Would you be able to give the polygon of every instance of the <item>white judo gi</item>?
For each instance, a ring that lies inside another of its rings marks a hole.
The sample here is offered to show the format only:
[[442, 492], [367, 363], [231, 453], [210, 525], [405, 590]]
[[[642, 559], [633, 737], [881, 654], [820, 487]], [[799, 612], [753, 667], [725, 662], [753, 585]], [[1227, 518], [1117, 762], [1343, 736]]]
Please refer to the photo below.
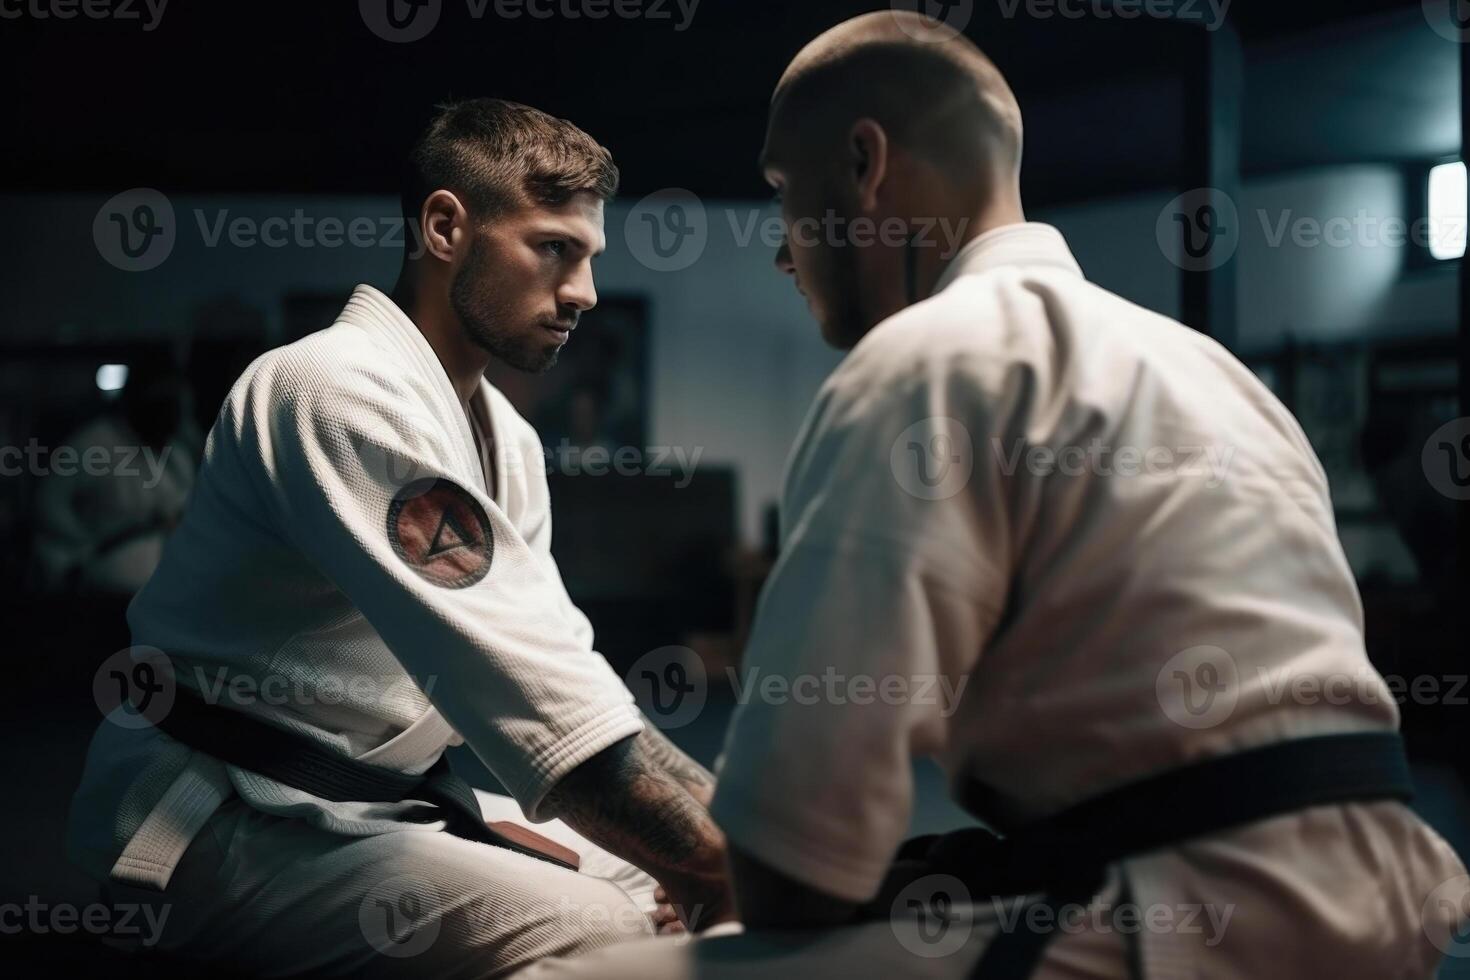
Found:
[[[746, 656], [747, 686], [729, 735], [712, 810], [734, 846], [811, 887], [860, 903], [873, 897], [910, 823], [913, 757], [937, 757], [959, 801], [983, 783], [984, 812], [1001, 824], [1034, 821], [1126, 783], [1215, 756], [1300, 737], [1394, 730], [1398, 706], [1365, 655], [1360, 599], [1337, 537], [1326, 476], [1296, 421], [1249, 371], [1216, 342], [1088, 283], [1057, 230], [1033, 223], [996, 230], [974, 241], [954, 259], [932, 296], [872, 329], [825, 383], [799, 437], [783, 489], [781, 557], [764, 591]], [[1312, 808], [1115, 863], [1095, 908], [1071, 910], [1057, 925], [1038, 977], [1252, 978], [1429, 978], [1470, 883], [1450, 847], [1399, 802]], [[823, 933], [771, 933], [680, 944], [658, 939], [530, 968], [526, 977], [966, 977], [1011, 912], [944, 880], [922, 886], [963, 908], [946, 926], [897, 907], [894, 919]]]
[[[425, 772], [447, 746], [467, 743], [515, 799], [479, 794], [489, 818], [543, 821], [536, 829], [582, 853], [584, 873], [452, 836], [423, 804], [329, 802], [194, 751], [117, 708], [97, 730], [68, 821], [68, 854], [118, 895], [158, 898], [172, 909], [159, 947], [254, 973], [300, 971], [489, 977], [551, 952], [571, 953], [651, 933], [652, 880], [537, 812], [548, 790], [584, 760], [643, 728], [631, 694], [593, 646], [591, 626], [569, 599], [550, 553], [549, 504], [541, 442], [500, 393], [483, 381], [467, 416], [434, 352], [408, 317], [382, 292], [360, 285], [335, 326], [259, 358], [235, 384], [211, 434], [193, 499], [155, 574], [128, 610], [134, 645], [165, 652], [177, 684], [266, 719], [353, 758], [412, 774]], [[494, 446], [493, 469], [482, 448]]]

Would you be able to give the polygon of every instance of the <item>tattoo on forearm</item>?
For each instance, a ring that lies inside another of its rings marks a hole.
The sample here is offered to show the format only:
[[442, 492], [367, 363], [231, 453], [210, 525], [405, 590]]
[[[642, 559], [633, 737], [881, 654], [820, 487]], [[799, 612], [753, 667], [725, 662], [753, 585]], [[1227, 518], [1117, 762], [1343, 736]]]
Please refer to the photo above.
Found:
[[702, 802], [707, 803], [715, 788], [715, 778], [710, 772], [676, 746], [649, 721], [645, 720], [645, 730], [640, 737], [644, 742], [650, 759], [662, 767]]
[[555, 787], [545, 800], [548, 808], [588, 838], [658, 878], [668, 874], [701, 879], [722, 870], [724, 839], [703, 805], [668, 771], [641, 737], [625, 739], [577, 768]]

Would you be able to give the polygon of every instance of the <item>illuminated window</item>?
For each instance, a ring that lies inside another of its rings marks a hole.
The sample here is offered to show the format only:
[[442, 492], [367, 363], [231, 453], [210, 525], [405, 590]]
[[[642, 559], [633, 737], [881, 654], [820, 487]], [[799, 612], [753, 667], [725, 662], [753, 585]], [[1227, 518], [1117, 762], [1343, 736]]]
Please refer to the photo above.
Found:
[[95, 378], [97, 388], [104, 392], [116, 392], [122, 390], [126, 384], [129, 372], [128, 366], [121, 364], [104, 364], [98, 368]]
[[1430, 173], [1428, 192], [1428, 207], [1430, 222], [1430, 252], [1436, 260], [1458, 259], [1465, 255], [1467, 242], [1467, 167], [1463, 161], [1434, 167]]

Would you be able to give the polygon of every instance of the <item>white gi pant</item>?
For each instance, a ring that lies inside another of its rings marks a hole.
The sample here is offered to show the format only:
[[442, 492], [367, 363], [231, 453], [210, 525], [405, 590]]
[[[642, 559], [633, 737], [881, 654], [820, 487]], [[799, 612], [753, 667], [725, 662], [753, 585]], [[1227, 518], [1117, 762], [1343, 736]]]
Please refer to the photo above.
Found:
[[[1090, 907], [1060, 914], [1035, 980], [1301, 980], [1317, 976], [1337, 980], [1430, 980], [1442, 956], [1437, 944], [1456, 926], [1452, 907], [1432, 900], [1438, 888], [1464, 871], [1447, 843], [1404, 816], [1401, 803], [1385, 802], [1322, 807], [1265, 821], [1176, 848], [1124, 861], [1110, 869], [1107, 885]], [[969, 905], [954, 909], [947, 930], [900, 913], [890, 920], [830, 931], [756, 932], [713, 939], [657, 938], [575, 957], [544, 960], [515, 975], [515, 980], [643, 980], [895, 977], [952, 980], [969, 976], [993, 937], [1017, 920], [1012, 906], [974, 895]]]
[[475, 791], [487, 820], [515, 821], [580, 853], [580, 873], [516, 852], [433, 831], [403, 831], [359, 837], [331, 834], [301, 821], [257, 811], [235, 796], [218, 809], [185, 853], [163, 893], [110, 881], [105, 887], [109, 903], [139, 903], [157, 910], [151, 921], [163, 921], [154, 950], [248, 975], [469, 978], [501, 977], [545, 956], [572, 956], [626, 940], [650, 937], [655, 882], [641, 871], [586, 840], [559, 820], [530, 825], [511, 798]]

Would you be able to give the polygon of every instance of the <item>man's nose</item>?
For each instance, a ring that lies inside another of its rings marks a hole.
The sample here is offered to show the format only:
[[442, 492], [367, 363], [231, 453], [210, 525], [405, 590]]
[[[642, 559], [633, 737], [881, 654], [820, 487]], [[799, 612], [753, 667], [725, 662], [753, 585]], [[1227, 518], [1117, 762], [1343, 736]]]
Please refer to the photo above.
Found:
[[784, 235], [775, 257], [775, 265], [780, 272], [794, 276], [796, 270], [792, 258], [788, 239]]
[[589, 263], [583, 263], [574, 274], [563, 283], [558, 295], [558, 304], [564, 307], [569, 306], [584, 312], [595, 307], [598, 300], [594, 279]]

